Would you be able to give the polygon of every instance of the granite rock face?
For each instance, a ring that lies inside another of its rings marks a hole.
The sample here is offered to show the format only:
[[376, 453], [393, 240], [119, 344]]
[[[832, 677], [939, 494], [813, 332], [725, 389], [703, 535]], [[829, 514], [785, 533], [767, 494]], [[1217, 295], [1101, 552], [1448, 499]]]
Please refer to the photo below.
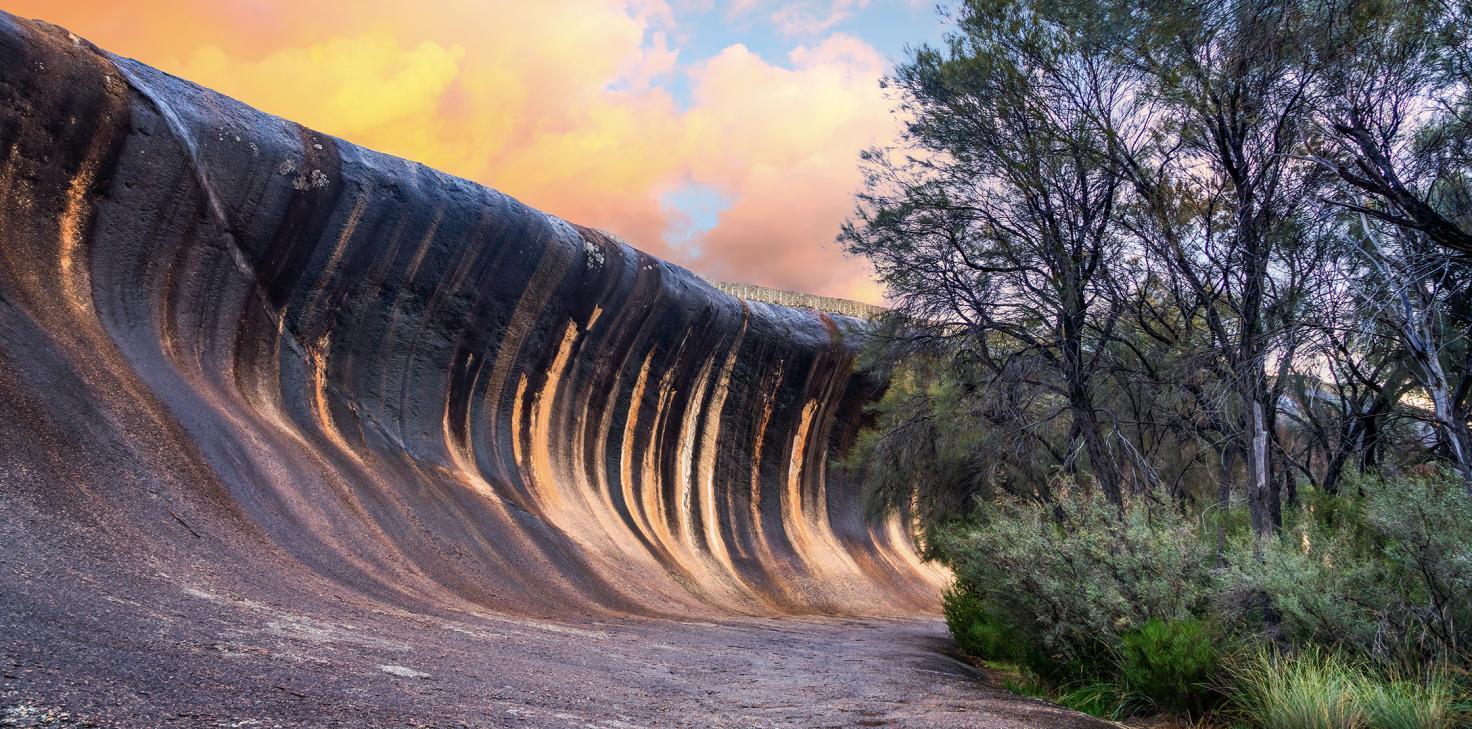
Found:
[[322, 135], [90, 45], [61, 29], [0, 15], [0, 553], [12, 574], [4, 607], [21, 622], [107, 595], [146, 605], [150, 595], [181, 589], [275, 603], [326, 596], [407, 614], [469, 610], [531, 615], [902, 614], [934, 608], [940, 575], [923, 563], [899, 522], [870, 523], [857, 486], [829, 466], [853, 440], [877, 386], [853, 372], [855, 320], [736, 299], [603, 233], [564, 222], [487, 188]]

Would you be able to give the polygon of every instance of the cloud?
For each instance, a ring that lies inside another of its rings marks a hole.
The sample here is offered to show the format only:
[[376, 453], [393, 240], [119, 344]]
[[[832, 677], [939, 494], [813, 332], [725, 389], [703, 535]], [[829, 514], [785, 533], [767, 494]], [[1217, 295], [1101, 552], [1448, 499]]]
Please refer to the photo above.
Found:
[[794, 3], [781, 6], [772, 12], [770, 19], [778, 32], [786, 36], [803, 37], [811, 37], [825, 33], [852, 16], [853, 12], [867, 6], [867, 0], [833, 0], [827, 4], [811, 1]]
[[[72, 0], [14, 0], [10, 11], [56, 22], [108, 48], [174, 72], [263, 109], [375, 149], [406, 157], [485, 183], [547, 211], [616, 233], [637, 246], [713, 277], [877, 301], [865, 264], [845, 258], [832, 242], [859, 182], [855, 156], [861, 148], [892, 139], [895, 128], [877, 83], [886, 63], [872, 47], [852, 36], [828, 33], [793, 50], [780, 64], [737, 44], [703, 59], [689, 59], [677, 45], [684, 13], [700, 11], [700, 0], [545, 0], [536, 3], [447, 0], [428, 6], [385, 0], [325, 0], [313, 3], [237, 0], [180, 4], [174, 0]], [[800, 3], [770, 11], [786, 30], [822, 35], [867, 0]], [[689, 87], [679, 103], [669, 89], [678, 83]]]
[[733, 20], [746, 19], [759, 10], [766, 8], [766, 19], [780, 35], [793, 38], [813, 38], [828, 32], [849, 19], [869, 4], [869, 0], [803, 0], [775, 3], [770, 0], [735, 0], [727, 5], [726, 17]]
[[790, 54], [791, 67], [774, 66], [742, 47], [731, 47], [695, 70], [697, 82], [690, 126], [692, 133], [691, 169], [694, 179], [727, 191], [732, 202], [703, 241], [704, 249], [720, 253], [706, 257], [705, 265], [719, 278], [874, 301], [880, 300], [866, 264], [846, 257], [833, 241], [840, 221], [851, 211], [852, 193], [861, 182], [855, 159], [855, 151], [893, 138], [895, 127], [885, 99], [875, 80], [884, 67], [883, 58], [862, 42], [846, 36], [833, 36], [817, 45], [797, 49]]
[[[459, 44], [449, 47], [426, 41], [409, 48], [400, 46], [396, 39], [381, 34], [351, 38], [339, 38], [301, 48], [285, 48], [254, 61], [242, 61], [229, 56], [216, 46], [198, 47], [178, 68], [180, 75], [195, 79], [209, 79], [228, 84], [234, 94], [247, 99], [271, 99], [274, 105], [300, 112], [297, 121], [312, 127], [331, 126], [347, 136], [368, 134], [376, 130], [424, 120], [425, 112], [434, 110], [458, 75], [465, 52]], [[295, 79], [293, 83], [281, 84], [283, 78]]]

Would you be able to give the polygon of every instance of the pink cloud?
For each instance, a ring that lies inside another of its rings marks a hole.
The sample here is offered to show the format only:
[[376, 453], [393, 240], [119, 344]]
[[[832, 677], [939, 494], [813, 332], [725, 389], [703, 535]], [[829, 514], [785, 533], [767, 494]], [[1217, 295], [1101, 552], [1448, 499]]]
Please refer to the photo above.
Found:
[[[866, 264], [845, 258], [832, 242], [860, 181], [855, 160], [860, 149], [892, 139], [896, 128], [877, 83], [886, 63], [871, 46], [852, 36], [824, 33], [867, 0], [798, 3], [770, 10], [769, 18], [797, 34], [818, 34], [776, 64], [737, 44], [694, 63], [680, 53], [678, 15], [692, 0], [546, 0], [534, 3], [444, 0], [431, 12], [392, 0], [326, 0], [316, 3], [252, 0], [181, 4], [171, 0], [138, 0], [123, 6], [109, 0], [14, 0], [10, 11], [59, 23], [108, 48], [208, 85], [263, 109], [383, 151], [414, 159], [495, 187], [538, 207], [584, 224], [608, 229], [644, 249], [718, 278], [875, 301]], [[662, 196], [686, 183], [717, 191], [728, 204], [708, 231], [692, 233]], [[689, 103], [678, 103], [666, 87], [681, 76], [690, 83]], [[741, 12], [766, 12], [767, 5], [749, 0]], [[671, 231], [685, 231], [674, 246]]]

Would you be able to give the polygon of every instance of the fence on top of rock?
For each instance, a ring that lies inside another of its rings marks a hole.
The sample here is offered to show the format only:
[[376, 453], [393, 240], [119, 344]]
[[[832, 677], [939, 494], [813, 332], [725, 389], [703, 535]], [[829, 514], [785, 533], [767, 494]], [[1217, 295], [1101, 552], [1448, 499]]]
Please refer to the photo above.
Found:
[[708, 280], [713, 287], [734, 297], [791, 307], [797, 307], [864, 319], [874, 319], [888, 311], [885, 307], [849, 300], [775, 289], [750, 284], [736, 283]]

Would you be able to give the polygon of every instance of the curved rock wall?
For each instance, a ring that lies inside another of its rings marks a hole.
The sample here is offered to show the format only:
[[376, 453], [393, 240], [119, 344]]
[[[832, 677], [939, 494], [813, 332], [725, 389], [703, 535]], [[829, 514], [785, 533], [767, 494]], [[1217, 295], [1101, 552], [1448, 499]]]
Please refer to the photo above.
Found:
[[897, 521], [870, 524], [855, 485], [830, 473], [829, 465], [854, 437], [876, 388], [852, 371], [855, 320], [733, 299], [682, 270], [599, 233], [535, 211], [493, 190], [301, 128], [132, 61], [107, 54], [60, 29], [0, 15], [0, 440], [0, 551], [22, 554], [32, 570], [64, 565], [82, 580], [174, 579], [195, 571], [259, 591], [357, 595], [421, 609], [467, 607], [533, 613], [893, 613], [933, 607], [938, 579]]

